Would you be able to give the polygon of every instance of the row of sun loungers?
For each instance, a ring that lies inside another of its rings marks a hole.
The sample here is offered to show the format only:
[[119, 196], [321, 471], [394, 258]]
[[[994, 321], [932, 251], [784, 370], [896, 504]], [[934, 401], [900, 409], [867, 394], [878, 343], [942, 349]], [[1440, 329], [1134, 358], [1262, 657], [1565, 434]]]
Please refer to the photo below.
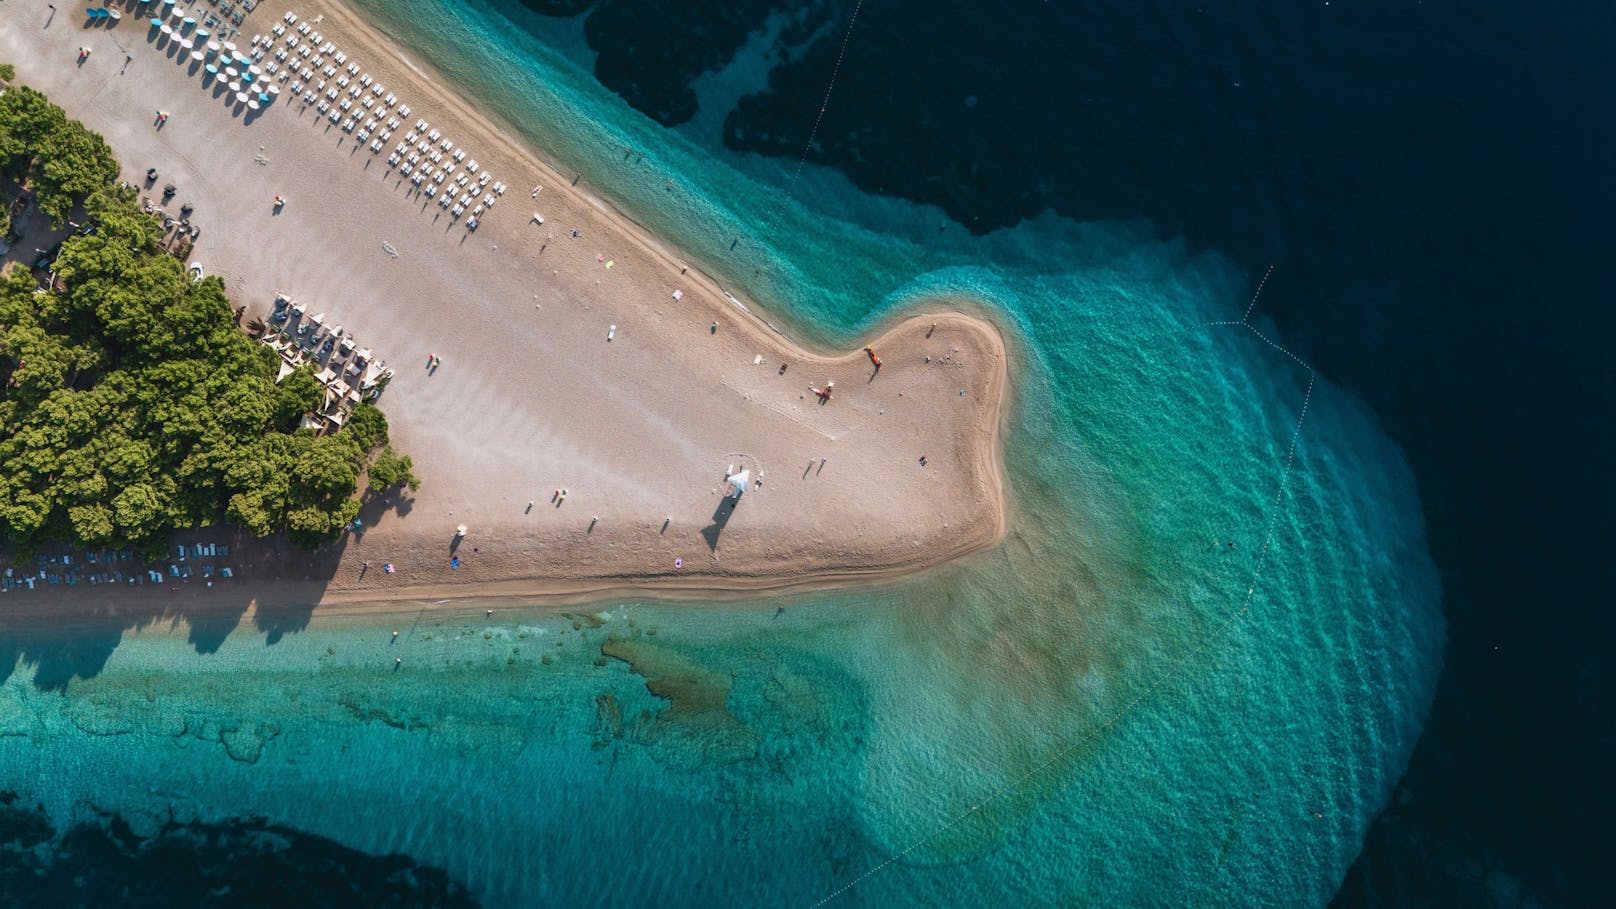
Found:
[[[287, 69], [291, 92], [327, 121], [353, 136], [375, 156], [388, 149], [387, 167], [403, 176], [425, 197], [435, 201], [456, 220], [466, 216], [465, 227], [475, 231], [481, 218], [507, 190], [461, 148], [422, 118], [410, 122], [413, 110], [307, 23], [289, 11], [262, 42]], [[405, 134], [395, 143], [394, 136], [402, 130]], [[274, 47], [277, 38], [284, 46]]]

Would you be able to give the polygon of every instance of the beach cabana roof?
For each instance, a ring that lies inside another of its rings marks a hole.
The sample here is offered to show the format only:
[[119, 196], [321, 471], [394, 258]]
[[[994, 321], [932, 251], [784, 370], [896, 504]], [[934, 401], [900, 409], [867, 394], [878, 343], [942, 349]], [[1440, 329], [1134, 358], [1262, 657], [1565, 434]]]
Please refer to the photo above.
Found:
[[733, 487], [733, 495], [737, 498], [748, 489], [750, 474], [749, 470], [744, 469], [732, 475], [728, 479]]

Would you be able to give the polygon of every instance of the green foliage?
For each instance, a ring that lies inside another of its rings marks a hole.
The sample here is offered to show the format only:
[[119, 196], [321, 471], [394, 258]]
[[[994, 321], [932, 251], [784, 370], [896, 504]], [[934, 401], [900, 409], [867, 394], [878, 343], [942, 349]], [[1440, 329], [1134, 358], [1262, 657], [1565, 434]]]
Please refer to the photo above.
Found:
[[66, 220], [75, 201], [111, 183], [118, 175], [118, 166], [110, 148], [100, 135], [67, 118], [62, 109], [52, 104], [40, 93], [28, 87], [21, 87], [0, 95], [0, 169], [17, 177], [35, 192], [38, 205], [58, 226]]
[[[172, 530], [207, 525], [224, 517], [260, 536], [284, 531], [295, 544], [311, 547], [333, 538], [357, 516], [359, 479], [370, 452], [387, 443], [387, 421], [375, 407], [361, 406], [344, 431], [323, 437], [298, 428], [301, 415], [324, 408], [325, 391], [310, 370], [298, 370], [277, 386], [278, 359], [240, 331], [219, 278], [192, 284], [178, 261], [158, 251], [158, 225], [135, 206], [133, 193], [110, 186], [111, 172], [89, 187], [77, 167], [30, 159], [26, 167], [55, 181], [62, 191], [81, 197], [100, 230], [66, 241], [55, 266], [67, 289], [38, 292], [26, 270], [0, 280], [0, 538], [30, 549], [54, 540], [95, 547], [124, 546], [162, 553]], [[37, 96], [7, 108], [5, 100], [27, 89], [0, 97], [0, 159], [13, 163], [46, 137], [67, 131], [61, 113]], [[386, 448], [370, 474], [415, 486], [411, 462]], [[83, 140], [68, 138], [48, 147], [70, 149]]]
[[345, 433], [352, 435], [362, 451], [368, 453], [388, 443], [388, 424], [381, 410], [372, 404], [365, 403], [357, 406], [350, 415], [344, 429]]
[[15, 79], [15, 67], [11, 64], [8, 63], [4, 64], [0, 64], [0, 82], [8, 84], [12, 83]]
[[405, 484], [411, 492], [419, 488], [419, 480], [413, 473], [413, 460], [408, 456], [398, 454], [391, 446], [387, 446], [377, 456], [368, 471], [368, 484], [371, 491], [381, 493], [400, 484]]
[[312, 411], [318, 413], [323, 409], [325, 390], [316, 377], [314, 371], [306, 366], [293, 372], [279, 383], [273, 423], [282, 432], [293, 432], [298, 428], [303, 414]]

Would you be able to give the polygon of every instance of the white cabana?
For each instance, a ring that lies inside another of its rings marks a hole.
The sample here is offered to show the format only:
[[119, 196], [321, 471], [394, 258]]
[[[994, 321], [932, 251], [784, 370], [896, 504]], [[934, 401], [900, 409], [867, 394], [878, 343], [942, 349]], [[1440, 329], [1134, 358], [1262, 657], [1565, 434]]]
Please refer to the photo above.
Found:
[[733, 488], [733, 496], [738, 499], [742, 493], [746, 492], [749, 488], [750, 470], [743, 469], [737, 473], [733, 474], [727, 478], [729, 483], [731, 483]]

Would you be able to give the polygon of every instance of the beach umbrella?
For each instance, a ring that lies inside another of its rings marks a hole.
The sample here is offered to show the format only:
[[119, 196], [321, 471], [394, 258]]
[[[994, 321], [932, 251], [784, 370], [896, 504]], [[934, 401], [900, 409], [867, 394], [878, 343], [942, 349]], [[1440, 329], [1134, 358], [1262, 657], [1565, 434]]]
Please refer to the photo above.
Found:
[[176, 8], [171, 11], [169, 18], [175, 21], [182, 21], [184, 18], [184, 10], [182, 9]]
[[207, 64], [204, 69], [207, 74], [216, 76], [218, 73], [218, 68], [213, 64]]
[[747, 490], [750, 476], [749, 470], [744, 469], [728, 478], [734, 489], [733, 495], [737, 498]]
[[223, 48], [233, 54], [237, 51], [237, 45], [233, 42], [228, 42], [228, 41], [223, 44]]
[[270, 94], [262, 93], [257, 96], [257, 102], [264, 104], [268, 104], [271, 100]]
[[263, 71], [261, 67], [257, 65], [250, 65], [247, 70], [255, 76], [262, 76]]
[[218, 41], [209, 41], [207, 44], [207, 48], [211, 53], [216, 53], [222, 48]]
[[161, 32], [165, 35], [173, 35], [173, 30], [170, 26], [166, 24], [161, 24]]
[[237, 103], [244, 104], [249, 100], [245, 92], [237, 90], [236, 97]]
[[257, 110], [261, 109], [260, 103], [256, 100], [251, 99], [247, 101], [248, 109]]
[[192, 51], [191, 57], [194, 61], [199, 62], [204, 59], [204, 53], [201, 51]]
[[241, 89], [240, 83], [236, 81], [230, 81], [227, 86], [230, 91], [233, 92], [240, 93]]
[[118, 11], [109, 9], [106, 14], [115, 24], [121, 20], [121, 13]]
[[155, 29], [160, 28], [163, 24], [161, 20], [153, 16], [149, 21], [150, 26]]
[[243, 72], [245, 73], [240, 73], [240, 81], [244, 84], [250, 84], [255, 80], [251, 73]]
[[196, 24], [196, 19], [188, 16], [183, 19], [182, 24], [186, 28], [193, 28]]
[[212, 35], [208, 30], [198, 28], [195, 33], [195, 37], [199, 40], [206, 40]]
[[224, 69], [226, 76], [232, 80], [238, 79], [239, 72], [232, 66], [226, 65]]
[[89, 7], [91, 8], [86, 8], [85, 13], [88, 18], [93, 19], [99, 18], [103, 13], [97, 8]]
[[194, 42], [190, 39], [186, 38], [179, 42], [182, 49], [190, 50], [194, 48]]

